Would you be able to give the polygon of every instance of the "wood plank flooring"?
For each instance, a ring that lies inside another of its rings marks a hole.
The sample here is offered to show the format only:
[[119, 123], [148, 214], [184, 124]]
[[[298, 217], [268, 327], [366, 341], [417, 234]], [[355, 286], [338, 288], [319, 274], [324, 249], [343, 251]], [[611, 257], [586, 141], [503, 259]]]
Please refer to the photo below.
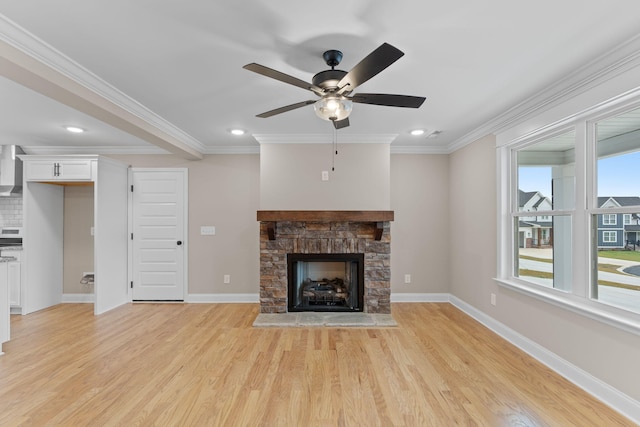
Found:
[[257, 304], [129, 304], [95, 318], [92, 305], [64, 304], [25, 316], [12, 316], [12, 340], [3, 346], [7, 355], [0, 357], [0, 426], [324, 426], [630, 426], [634, 424], [512, 346], [449, 304], [416, 303], [391, 305], [398, 327], [373, 329], [343, 328], [251, 328], [259, 309]]

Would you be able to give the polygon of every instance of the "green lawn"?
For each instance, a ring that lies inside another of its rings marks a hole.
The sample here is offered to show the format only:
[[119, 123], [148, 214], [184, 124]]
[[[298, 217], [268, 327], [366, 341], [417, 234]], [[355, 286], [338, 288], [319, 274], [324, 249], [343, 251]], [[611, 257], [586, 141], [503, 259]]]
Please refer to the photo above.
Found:
[[617, 259], [632, 261], [636, 261], [640, 264], [640, 252], [634, 251], [628, 251], [622, 250], [616, 251], [606, 250], [598, 251], [598, 256], [601, 257]]
[[[637, 261], [640, 265], [640, 252], [630, 251], [598, 251], [598, 256], [606, 258], [633, 261]], [[537, 277], [541, 278], [552, 279], [554, 275], [551, 273], [525, 269], [520, 269], [519, 274], [521, 276]], [[599, 280], [597, 284], [604, 286], [610, 286], [640, 291], [640, 287], [632, 285], [621, 284], [621, 283]], [[620, 266], [613, 264], [598, 263], [598, 270], [602, 272], [607, 272], [619, 274], [625, 274], [616, 269]], [[541, 262], [546, 262], [550, 263], [554, 261], [548, 259], [540, 258], [529, 256], [521, 255], [520, 258], [533, 260]]]

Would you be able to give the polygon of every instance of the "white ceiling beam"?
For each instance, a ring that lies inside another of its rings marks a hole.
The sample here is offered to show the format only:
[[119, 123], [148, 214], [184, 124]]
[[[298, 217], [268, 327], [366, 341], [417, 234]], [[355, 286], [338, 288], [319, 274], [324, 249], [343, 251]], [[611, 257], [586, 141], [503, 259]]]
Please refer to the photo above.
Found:
[[[49, 46], [13, 26], [10, 34], [0, 30], [0, 75], [5, 77], [48, 97], [148, 142], [167, 151], [187, 159], [196, 160], [203, 158], [202, 150], [195, 148], [202, 145], [197, 141], [103, 81]], [[7, 28], [7, 21], [2, 21], [0, 26], [3, 30]], [[63, 67], [68, 66], [73, 73]], [[80, 75], [85, 79], [75, 78]]]

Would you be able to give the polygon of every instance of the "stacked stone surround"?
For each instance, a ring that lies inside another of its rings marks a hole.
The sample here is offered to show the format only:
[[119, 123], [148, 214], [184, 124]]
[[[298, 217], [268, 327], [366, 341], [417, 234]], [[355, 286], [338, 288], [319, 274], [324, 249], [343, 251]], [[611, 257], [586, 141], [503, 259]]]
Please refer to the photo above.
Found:
[[[339, 253], [364, 253], [365, 262], [364, 269], [364, 312], [369, 313], [391, 314], [390, 303], [390, 222], [375, 223], [371, 222], [323, 222], [301, 221], [277, 221], [275, 225], [275, 240], [269, 240], [268, 226], [273, 226], [273, 222], [260, 222], [260, 301], [261, 313], [286, 313], [288, 309], [287, 276], [287, 254], [292, 253], [314, 254]], [[375, 240], [377, 224], [382, 226], [382, 236], [380, 240]]]

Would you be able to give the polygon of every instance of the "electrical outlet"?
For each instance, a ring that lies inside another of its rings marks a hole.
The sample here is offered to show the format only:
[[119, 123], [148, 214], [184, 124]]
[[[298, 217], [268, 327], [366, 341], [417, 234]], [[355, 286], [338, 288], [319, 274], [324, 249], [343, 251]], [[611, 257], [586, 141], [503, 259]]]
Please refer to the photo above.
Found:
[[225, 275], [224, 274], [223, 279], [224, 284], [229, 284], [230, 282], [230, 275]]
[[404, 283], [407, 284], [411, 283], [411, 275], [409, 274], [405, 274], [404, 279]]
[[496, 295], [495, 293], [491, 293], [491, 305], [496, 306]]
[[329, 179], [329, 172], [327, 171], [322, 171], [321, 176], [322, 181], [328, 181]]

